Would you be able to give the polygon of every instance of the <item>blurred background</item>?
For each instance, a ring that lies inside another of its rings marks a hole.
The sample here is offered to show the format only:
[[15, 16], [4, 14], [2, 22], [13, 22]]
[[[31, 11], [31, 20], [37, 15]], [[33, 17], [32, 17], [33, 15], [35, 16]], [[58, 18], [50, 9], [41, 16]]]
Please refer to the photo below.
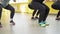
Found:
[[49, 22], [49, 26], [45, 27], [41, 27], [38, 23], [38, 19], [36, 20], [32, 20], [31, 17], [32, 15], [30, 14], [32, 14], [34, 10], [28, 8], [28, 4], [33, 0], [16, 0], [16, 2], [13, 2], [13, 0], [9, 0], [11, 1], [9, 2], [11, 5], [12, 6], [15, 8], [15, 12], [14, 19], [13, 19], [15, 23], [15, 25], [11, 25], [10, 22], [10, 11], [3, 8], [2, 17], [2, 22], [1, 22], [3, 27], [1, 28], [0, 29], [0, 34], [60, 34], [60, 21], [58, 21], [56, 20], [56, 16], [59, 10], [54, 10], [56, 9], [51, 8], [51, 5], [56, 1], [58, 0], [45, 0], [45, 4], [50, 8], [50, 11], [46, 21], [47, 21], [48, 24]]

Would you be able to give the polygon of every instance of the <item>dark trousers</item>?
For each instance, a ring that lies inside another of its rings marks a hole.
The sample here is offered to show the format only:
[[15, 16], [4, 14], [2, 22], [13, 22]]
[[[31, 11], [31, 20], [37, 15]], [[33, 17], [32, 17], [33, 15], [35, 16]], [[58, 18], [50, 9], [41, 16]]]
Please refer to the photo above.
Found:
[[15, 9], [10, 5], [9, 4], [5, 7], [3, 7], [0, 3], [0, 18], [1, 20], [2, 12], [2, 8], [4, 8], [11, 11], [11, 13], [10, 18], [12, 19], [14, 17]]
[[[38, 13], [37, 11], [36, 8], [33, 12], [32, 17], [33, 15], [34, 17], [35, 13], [37, 17], [39, 14], [39, 10]], [[36, 13], [37, 12], [37, 15]]]
[[45, 4], [41, 4], [45, 6], [45, 11], [43, 12], [42, 13], [39, 9], [40, 13], [40, 17], [39, 15], [40, 19], [39, 17], [39, 22], [44, 21], [45, 21], [49, 13], [49, 9], [48, 6], [45, 5]]
[[48, 6], [47, 6], [44, 4], [42, 4], [38, 2], [32, 2], [31, 5], [33, 8], [33, 9], [37, 9], [38, 10], [40, 15], [39, 16], [39, 24], [41, 21], [45, 21], [49, 13], [49, 9]]
[[49, 9], [50, 10], [48, 6], [44, 4], [41, 4], [45, 6], [45, 13], [43, 21], [45, 21], [49, 13]]

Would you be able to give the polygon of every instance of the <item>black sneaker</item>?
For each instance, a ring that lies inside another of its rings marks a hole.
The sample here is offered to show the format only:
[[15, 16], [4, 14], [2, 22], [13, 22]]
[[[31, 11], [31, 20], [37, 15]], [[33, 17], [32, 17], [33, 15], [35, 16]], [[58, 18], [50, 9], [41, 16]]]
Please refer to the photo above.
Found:
[[11, 25], [15, 25], [15, 22], [12, 20], [9, 22], [13, 24]]
[[40, 19], [37, 17], [35, 17], [35, 19]]
[[34, 19], [34, 17], [30, 18], [33, 19]]
[[56, 18], [56, 20], [60, 20], [60, 18]]
[[0, 22], [0, 28], [2, 28], [2, 24]]

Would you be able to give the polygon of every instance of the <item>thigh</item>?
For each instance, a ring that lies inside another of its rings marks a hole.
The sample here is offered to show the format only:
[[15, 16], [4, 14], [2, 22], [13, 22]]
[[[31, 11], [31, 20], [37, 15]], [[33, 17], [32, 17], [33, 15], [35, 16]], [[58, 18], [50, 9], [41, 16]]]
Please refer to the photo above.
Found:
[[45, 9], [45, 6], [38, 2], [32, 2], [32, 5], [34, 9], [43, 10]]
[[8, 10], [13, 10], [14, 8], [9, 4], [5, 7], [4, 8]]

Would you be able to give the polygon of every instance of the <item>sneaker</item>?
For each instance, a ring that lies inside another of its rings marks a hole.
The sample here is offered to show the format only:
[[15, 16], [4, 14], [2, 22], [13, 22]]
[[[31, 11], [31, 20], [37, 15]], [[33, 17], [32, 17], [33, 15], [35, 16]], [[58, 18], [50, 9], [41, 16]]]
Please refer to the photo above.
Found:
[[44, 21], [41, 21], [39, 24], [40, 26], [45, 27], [46, 25]]
[[33, 19], [34, 19], [34, 17], [30, 18]]
[[38, 19], [40, 18], [36, 17], [34, 18]]
[[2, 24], [0, 22], [0, 28], [2, 28]]
[[11, 25], [15, 25], [14, 21], [12, 20], [9, 22], [13, 24]]
[[49, 24], [45, 21], [44, 21], [47, 27]]
[[56, 20], [60, 20], [60, 18], [56, 18]]
[[44, 27], [50, 25], [45, 22], [47, 21], [43, 21], [39, 23], [40, 25], [40, 26]]
[[45, 27], [47, 25], [45, 24], [40, 24], [40, 26]]

